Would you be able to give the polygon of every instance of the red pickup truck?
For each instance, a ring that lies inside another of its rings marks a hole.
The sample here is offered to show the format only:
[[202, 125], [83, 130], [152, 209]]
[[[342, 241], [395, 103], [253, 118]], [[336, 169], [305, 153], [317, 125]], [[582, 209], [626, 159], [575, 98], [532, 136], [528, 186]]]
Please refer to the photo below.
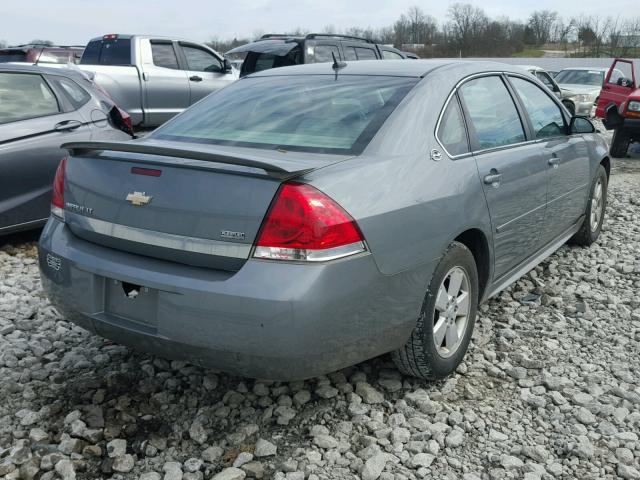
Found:
[[[625, 157], [629, 146], [632, 141], [640, 141], [640, 89], [636, 80], [633, 61], [625, 59], [616, 58], [606, 76], [599, 96], [597, 101], [596, 116], [603, 119], [603, 124], [607, 130], [614, 130], [610, 149], [610, 153], [615, 157]], [[620, 72], [626, 72], [623, 77]]]

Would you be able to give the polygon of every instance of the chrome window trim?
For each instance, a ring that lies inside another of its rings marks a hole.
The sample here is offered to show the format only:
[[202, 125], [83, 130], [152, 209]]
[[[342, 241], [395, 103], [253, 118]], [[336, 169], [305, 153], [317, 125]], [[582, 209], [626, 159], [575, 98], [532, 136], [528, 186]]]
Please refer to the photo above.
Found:
[[149, 230], [109, 222], [76, 214], [66, 211], [66, 223], [72, 227], [76, 226], [87, 231], [110, 237], [133, 242], [187, 252], [243, 259], [249, 258], [252, 245], [243, 243], [222, 241], [181, 235]]
[[526, 80], [528, 75], [516, 72], [496, 71], [491, 71], [472, 74], [460, 80], [454, 87], [448, 96], [441, 110], [435, 127], [434, 136], [437, 143], [444, 151], [451, 160], [455, 160], [497, 151], [514, 148], [530, 144], [537, 143], [540, 139], [527, 140], [523, 142], [519, 142], [490, 148], [475, 150], [471, 149], [471, 145], [469, 145], [470, 151], [467, 153], [456, 155], [451, 155], [438, 136], [438, 131], [445, 112], [452, 98], [458, 91], [463, 84], [473, 79], [488, 76], [499, 76], [510, 75], [520, 77]]

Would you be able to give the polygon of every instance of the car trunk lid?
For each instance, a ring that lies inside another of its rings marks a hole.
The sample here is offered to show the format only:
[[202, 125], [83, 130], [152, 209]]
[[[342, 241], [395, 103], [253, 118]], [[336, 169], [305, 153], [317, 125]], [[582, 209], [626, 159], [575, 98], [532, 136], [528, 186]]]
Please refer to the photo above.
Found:
[[301, 176], [310, 171], [349, 158], [344, 156], [259, 150], [189, 144], [144, 139], [140, 141], [116, 143], [88, 142], [65, 144], [70, 153], [66, 171], [65, 188], [65, 221], [74, 234], [89, 241], [124, 251], [187, 264], [233, 271], [238, 270], [247, 259], [263, 219], [281, 183], [287, 179]]

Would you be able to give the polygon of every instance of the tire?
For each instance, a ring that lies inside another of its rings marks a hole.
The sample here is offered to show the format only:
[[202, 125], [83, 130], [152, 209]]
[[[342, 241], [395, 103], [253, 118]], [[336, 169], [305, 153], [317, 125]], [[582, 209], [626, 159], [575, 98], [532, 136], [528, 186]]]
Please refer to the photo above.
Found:
[[625, 158], [630, 144], [630, 138], [629, 134], [625, 132], [622, 128], [616, 128], [614, 131], [611, 143], [610, 152], [613, 157], [620, 158]]
[[[455, 371], [466, 353], [474, 327], [478, 303], [478, 277], [476, 264], [472, 253], [464, 244], [454, 242], [449, 245], [435, 270], [421, 308], [420, 314], [413, 332], [405, 345], [398, 350], [392, 353], [392, 359], [400, 371], [405, 374], [429, 380], [442, 379]], [[453, 302], [448, 290], [457, 290], [458, 302]], [[434, 339], [435, 329], [442, 338], [439, 348]], [[461, 273], [463, 274], [459, 289], [454, 288]], [[456, 333], [458, 343], [452, 342]], [[465, 288], [467, 301], [466, 308], [464, 298]], [[467, 312], [466, 316], [460, 313], [463, 309]]]
[[[571, 243], [582, 246], [589, 246], [597, 241], [601, 231], [607, 204], [608, 182], [606, 171], [602, 165], [599, 165], [598, 170], [591, 186], [589, 199], [588, 200], [583, 223], [579, 231], [571, 238]], [[600, 185], [600, 192], [598, 195], [598, 185]], [[599, 207], [599, 212], [595, 209]]]
[[572, 102], [566, 101], [568, 102], [562, 102], [564, 106], [565, 106], [572, 116], [575, 115], [575, 106]]

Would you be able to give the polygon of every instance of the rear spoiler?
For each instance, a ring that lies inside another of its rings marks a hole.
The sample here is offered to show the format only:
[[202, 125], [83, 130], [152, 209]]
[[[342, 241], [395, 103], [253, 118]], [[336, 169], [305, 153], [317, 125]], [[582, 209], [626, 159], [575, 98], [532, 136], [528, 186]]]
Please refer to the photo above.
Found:
[[248, 167], [264, 170], [268, 175], [278, 179], [284, 180], [310, 172], [314, 168], [298, 169], [284, 168], [266, 161], [254, 158], [248, 158], [244, 156], [232, 156], [196, 150], [191, 150], [140, 143], [128, 142], [72, 142], [61, 144], [61, 148], [68, 150], [72, 156], [86, 156], [92, 153], [102, 151], [110, 151], [145, 154], [204, 161]]

